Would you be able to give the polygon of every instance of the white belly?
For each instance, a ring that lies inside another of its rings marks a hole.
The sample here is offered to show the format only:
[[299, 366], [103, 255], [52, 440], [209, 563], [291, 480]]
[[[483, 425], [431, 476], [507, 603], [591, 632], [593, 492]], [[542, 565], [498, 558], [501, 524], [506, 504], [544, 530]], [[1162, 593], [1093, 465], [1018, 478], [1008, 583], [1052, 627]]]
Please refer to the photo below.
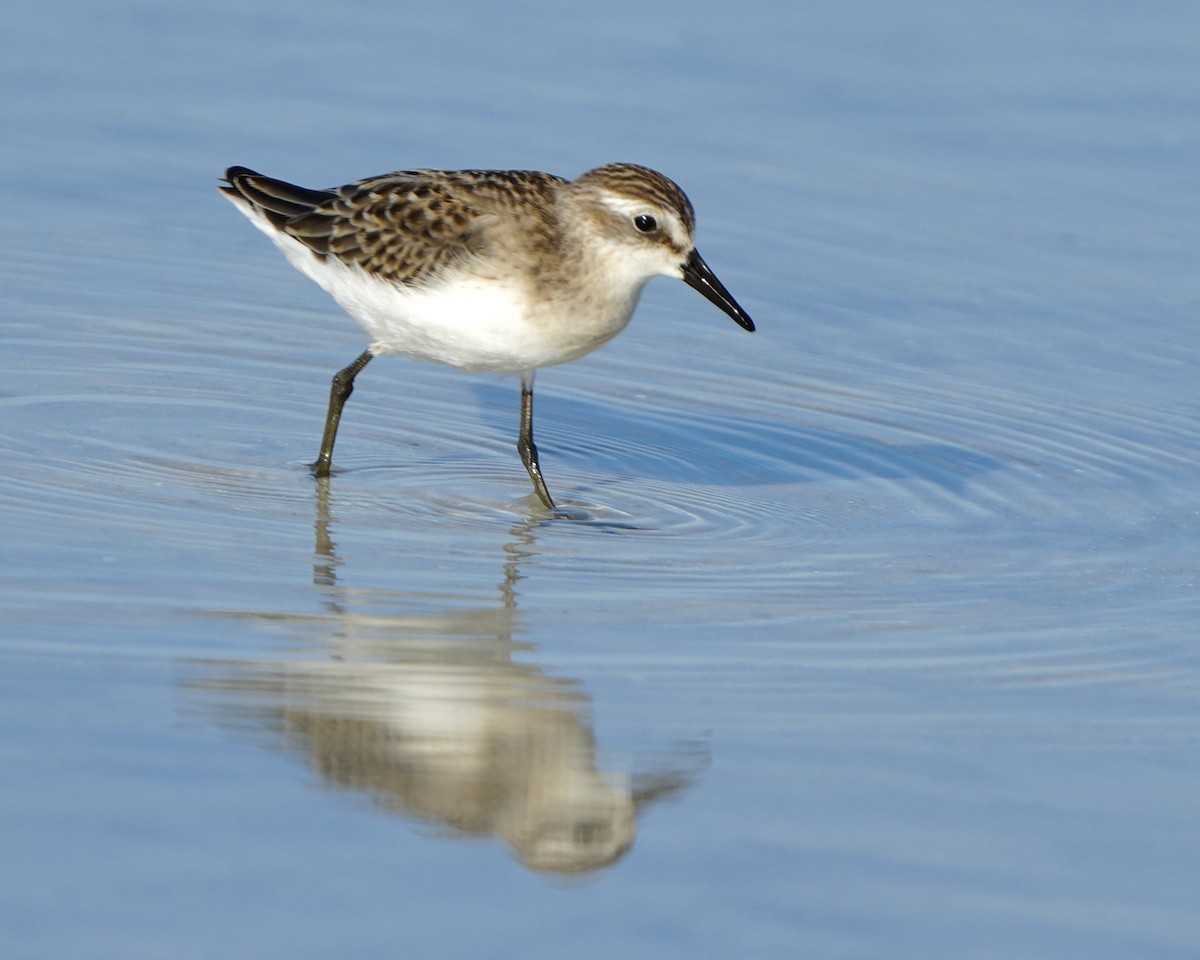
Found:
[[426, 289], [408, 289], [369, 277], [364, 272], [339, 270], [332, 282], [317, 280], [372, 338], [372, 352], [399, 354], [470, 370], [527, 371], [571, 360], [608, 341], [621, 327], [601, 339], [572, 336], [570, 316], [557, 316], [529, 302], [528, 295], [516, 283], [467, 279]]
[[327, 291], [370, 336], [373, 354], [396, 354], [476, 371], [524, 372], [576, 359], [609, 341], [629, 323], [640, 289], [626, 302], [535, 303], [524, 285], [507, 279], [486, 279], [463, 275], [453, 281], [423, 288], [410, 288], [376, 278], [355, 267], [347, 267], [332, 259], [320, 260], [298, 241], [280, 234], [251, 216], [294, 266]]

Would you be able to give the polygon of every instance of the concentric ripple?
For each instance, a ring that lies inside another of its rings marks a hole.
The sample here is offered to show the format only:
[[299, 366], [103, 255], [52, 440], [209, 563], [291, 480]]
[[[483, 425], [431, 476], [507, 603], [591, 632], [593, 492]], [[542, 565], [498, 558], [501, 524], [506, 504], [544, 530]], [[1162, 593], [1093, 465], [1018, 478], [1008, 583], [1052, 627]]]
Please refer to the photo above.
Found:
[[[517, 384], [384, 359], [366, 371], [346, 412], [335, 459], [339, 472], [325, 485], [315, 484], [305, 468], [319, 438], [329, 377], [343, 354], [288, 345], [277, 315], [233, 336], [221, 325], [192, 330], [183, 344], [148, 337], [145, 323], [113, 327], [102, 341], [66, 357], [62, 392], [51, 382], [7, 398], [0, 433], [11, 463], [0, 505], [31, 527], [33, 542], [68, 542], [80, 529], [169, 558], [181, 548], [216, 555], [230, 543], [279, 544], [280, 551], [341, 540], [386, 556], [405, 549], [440, 566], [414, 572], [443, 586], [463, 561], [501, 581], [514, 554], [539, 565], [567, 606], [582, 581], [590, 586], [584, 601], [619, 608], [632, 597], [663, 612], [712, 608], [728, 619], [754, 605], [758, 616], [786, 619], [903, 598], [914, 620], [951, 610], [983, 583], [993, 598], [1020, 582], [1033, 551], [1080, 539], [1096, 546], [1087, 556], [1077, 552], [1059, 562], [1055, 576], [1118, 583], [1122, 558], [1105, 536], [1132, 538], [1162, 518], [1191, 516], [1200, 439], [1195, 417], [1072, 383], [1049, 385], [980, 364], [976, 378], [856, 358], [809, 357], [772, 343], [772, 364], [751, 380], [743, 347], [724, 355], [699, 349], [689, 364], [655, 355], [651, 341], [543, 375], [538, 381], [537, 434], [545, 475], [562, 509], [552, 515], [535, 500], [515, 449]], [[921, 577], [945, 586], [948, 595], [901, 589]], [[471, 551], [498, 536], [512, 542], [475, 560]], [[1107, 519], [1108, 531], [1094, 531], [1097, 515]]]

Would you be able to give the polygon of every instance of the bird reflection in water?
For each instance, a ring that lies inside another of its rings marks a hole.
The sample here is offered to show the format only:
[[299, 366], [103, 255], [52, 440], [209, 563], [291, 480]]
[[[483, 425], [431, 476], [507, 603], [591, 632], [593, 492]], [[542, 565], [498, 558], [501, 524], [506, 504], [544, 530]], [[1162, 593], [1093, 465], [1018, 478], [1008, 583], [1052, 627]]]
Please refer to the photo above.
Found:
[[[539, 667], [513, 659], [533, 648], [512, 639], [517, 617], [515, 594], [519, 565], [534, 555], [536, 522], [522, 524], [506, 547], [500, 603], [490, 607], [429, 612], [430, 597], [339, 591], [335, 577], [339, 561], [330, 535], [329, 490], [319, 489], [315, 580], [328, 597], [330, 615], [304, 618], [269, 617], [296, 628], [295, 647], [324, 649], [321, 658], [198, 663], [190, 686], [209, 692], [209, 708], [226, 725], [250, 729], [273, 746], [305, 757], [326, 784], [367, 794], [385, 810], [437, 826], [452, 836], [497, 837], [531, 870], [559, 875], [595, 871], [618, 861], [635, 843], [637, 815], [651, 803], [687, 789], [707, 762], [706, 752], [696, 747], [676, 749], [652, 771], [637, 774], [599, 770], [588, 699], [577, 683], [547, 676]], [[396, 615], [396, 608], [425, 608], [420, 612]]]

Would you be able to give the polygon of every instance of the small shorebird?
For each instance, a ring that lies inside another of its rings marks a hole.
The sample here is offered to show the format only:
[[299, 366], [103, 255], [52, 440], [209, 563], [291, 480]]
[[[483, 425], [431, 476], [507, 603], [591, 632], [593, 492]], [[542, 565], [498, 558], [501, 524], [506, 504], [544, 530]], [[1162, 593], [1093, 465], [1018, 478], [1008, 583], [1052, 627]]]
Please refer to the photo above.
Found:
[[684, 192], [666, 176], [641, 165], [614, 163], [594, 169], [571, 181], [542, 172], [404, 170], [321, 191], [304, 188], [237, 166], [229, 168], [219, 190], [280, 248], [291, 264], [327, 291], [372, 338], [369, 348], [333, 377], [326, 423], [313, 475], [328, 477], [339, 419], [356, 377], [376, 355], [398, 354], [470, 370], [512, 372], [520, 375], [521, 399], [518, 450], [539, 498], [550, 510], [556, 507], [543, 479], [533, 436], [532, 394], [535, 370], [581, 357], [612, 339], [628, 324], [644, 284], [656, 274], [683, 279], [749, 332], [754, 324], [694, 248], [694, 209]]

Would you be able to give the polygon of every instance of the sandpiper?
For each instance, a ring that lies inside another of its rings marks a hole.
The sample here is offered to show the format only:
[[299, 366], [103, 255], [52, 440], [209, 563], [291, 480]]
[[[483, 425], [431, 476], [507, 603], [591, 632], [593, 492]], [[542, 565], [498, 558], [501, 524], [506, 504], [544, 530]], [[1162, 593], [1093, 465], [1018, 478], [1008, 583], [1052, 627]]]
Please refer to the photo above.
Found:
[[228, 169], [219, 190], [280, 248], [291, 264], [323, 288], [373, 338], [365, 351], [332, 378], [328, 411], [314, 476], [328, 477], [339, 420], [357, 375], [377, 355], [397, 354], [475, 371], [519, 373], [521, 392], [518, 450], [541, 502], [556, 509], [541, 472], [533, 434], [532, 386], [538, 368], [574, 360], [607, 343], [628, 325], [644, 283], [657, 274], [683, 279], [749, 332], [754, 324], [694, 248], [694, 208], [679, 186], [660, 173], [640, 165], [613, 162], [570, 180], [538, 171], [404, 170], [329, 189], [307, 189], [237, 166]]

